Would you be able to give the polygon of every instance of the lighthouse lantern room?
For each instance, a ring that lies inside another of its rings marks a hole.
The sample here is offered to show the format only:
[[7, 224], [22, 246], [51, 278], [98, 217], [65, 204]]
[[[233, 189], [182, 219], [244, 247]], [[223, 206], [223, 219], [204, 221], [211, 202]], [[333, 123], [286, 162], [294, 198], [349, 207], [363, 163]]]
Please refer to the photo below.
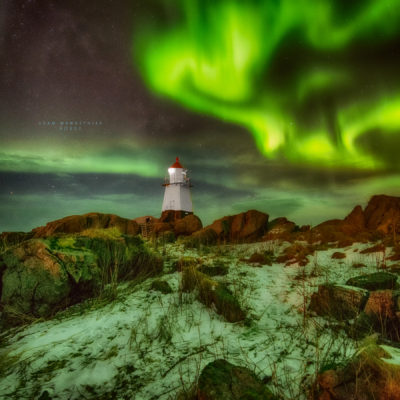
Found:
[[164, 183], [165, 189], [164, 198], [162, 208], [162, 212], [171, 210], [176, 211], [182, 211], [188, 214], [193, 213], [193, 211], [190, 188], [191, 186], [190, 180], [187, 175], [187, 171], [181, 164], [177, 156], [175, 162], [168, 169], [169, 178], [166, 178]]

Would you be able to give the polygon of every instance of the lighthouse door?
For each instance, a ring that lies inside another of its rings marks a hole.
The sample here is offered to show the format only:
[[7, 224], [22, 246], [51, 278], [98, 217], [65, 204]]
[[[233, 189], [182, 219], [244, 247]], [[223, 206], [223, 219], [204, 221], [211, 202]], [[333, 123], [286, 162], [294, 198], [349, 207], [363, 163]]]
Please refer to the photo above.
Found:
[[170, 210], [173, 210], [175, 207], [175, 200], [170, 200], [169, 207]]

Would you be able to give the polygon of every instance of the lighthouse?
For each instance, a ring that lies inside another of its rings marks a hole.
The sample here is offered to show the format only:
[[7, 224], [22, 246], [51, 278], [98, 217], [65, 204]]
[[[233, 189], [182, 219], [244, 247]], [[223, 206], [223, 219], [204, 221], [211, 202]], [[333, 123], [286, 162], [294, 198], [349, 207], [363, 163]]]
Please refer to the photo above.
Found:
[[177, 156], [176, 160], [168, 169], [169, 178], [166, 178], [164, 185], [165, 189], [164, 198], [162, 206], [162, 212], [174, 211], [175, 213], [180, 212], [184, 215], [192, 214], [193, 211], [190, 188], [191, 186], [190, 181], [187, 175], [187, 171], [181, 164]]

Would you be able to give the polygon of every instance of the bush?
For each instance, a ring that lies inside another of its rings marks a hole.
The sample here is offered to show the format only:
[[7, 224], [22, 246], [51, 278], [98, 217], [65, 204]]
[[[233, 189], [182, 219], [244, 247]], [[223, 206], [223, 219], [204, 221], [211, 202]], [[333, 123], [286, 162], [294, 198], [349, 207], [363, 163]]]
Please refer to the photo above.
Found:
[[182, 272], [182, 291], [192, 291], [196, 289], [198, 290], [198, 298], [202, 303], [208, 307], [215, 306], [217, 313], [221, 314], [229, 322], [237, 322], [245, 319], [245, 314], [242, 310], [237, 300], [229, 289], [222, 283], [216, 282], [206, 275], [198, 271], [193, 267], [187, 267]]

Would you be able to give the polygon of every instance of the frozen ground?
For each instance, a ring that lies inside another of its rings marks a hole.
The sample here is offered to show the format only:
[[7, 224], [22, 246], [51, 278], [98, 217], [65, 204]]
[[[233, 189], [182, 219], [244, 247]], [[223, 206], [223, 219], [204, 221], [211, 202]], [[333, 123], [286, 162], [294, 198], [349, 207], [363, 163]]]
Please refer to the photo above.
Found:
[[[166, 250], [170, 260], [161, 279], [167, 281], [173, 289], [173, 294], [164, 294], [149, 289], [153, 278], [134, 286], [128, 283], [120, 286], [117, 300], [107, 304], [91, 301], [76, 306], [60, 314], [53, 319], [9, 332], [0, 336], [0, 399], [37, 399], [46, 389], [52, 399], [175, 399], [179, 392], [188, 392], [204, 366], [213, 359], [224, 358], [235, 364], [250, 367], [260, 378], [265, 378], [272, 390], [288, 399], [305, 398], [306, 388], [322, 365], [347, 359], [355, 352], [356, 344], [346, 336], [335, 322], [306, 315], [304, 309], [319, 283], [328, 282], [343, 283], [350, 277], [375, 270], [384, 257], [381, 252], [363, 255], [358, 252], [369, 245], [359, 243], [341, 250], [348, 256], [341, 260], [332, 260], [331, 256], [337, 249], [315, 252], [305, 268], [294, 265], [286, 267], [282, 264], [254, 266], [242, 260], [256, 251], [274, 250], [277, 254], [285, 244], [267, 243], [217, 247], [205, 252], [185, 251], [178, 245], [169, 245]], [[249, 316], [244, 323], [231, 324], [196, 300], [195, 294], [180, 292], [180, 272], [167, 273], [172, 262], [185, 254], [201, 258], [206, 265], [216, 260], [229, 264], [229, 275], [214, 278], [228, 284]], [[356, 263], [366, 264], [365, 268], [353, 268]]]

